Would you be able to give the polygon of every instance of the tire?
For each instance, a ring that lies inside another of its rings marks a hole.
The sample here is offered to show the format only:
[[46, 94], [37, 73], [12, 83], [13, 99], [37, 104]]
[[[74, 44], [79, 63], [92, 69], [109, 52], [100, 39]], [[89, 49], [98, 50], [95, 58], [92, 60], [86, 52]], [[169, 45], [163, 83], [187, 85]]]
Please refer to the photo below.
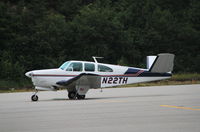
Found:
[[36, 95], [32, 95], [31, 100], [34, 101], [38, 101], [38, 96]]
[[69, 92], [68, 95], [69, 99], [76, 99], [76, 93], [74, 92]]
[[85, 95], [77, 95], [77, 99], [85, 99]]

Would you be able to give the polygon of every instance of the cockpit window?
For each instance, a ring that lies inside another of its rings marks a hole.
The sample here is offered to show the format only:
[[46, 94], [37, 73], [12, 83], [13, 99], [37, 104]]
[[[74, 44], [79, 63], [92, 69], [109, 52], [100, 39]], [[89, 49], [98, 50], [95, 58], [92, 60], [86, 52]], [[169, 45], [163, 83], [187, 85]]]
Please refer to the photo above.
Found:
[[67, 66], [69, 65], [70, 61], [66, 61], [68, 62], [63, 63], [59, 68], [63, 70], [66, 69]]
[[98, 71], [101, 72], [113, 72], [113, 71], [110, 67], [102, 65], [98, 65]]
[[82, 71], [83, 67], [82, 69], [82, 63], [80, 62], [73, 62], [67, 67], [66, 71]]
[[92, 71], [90, 72], [95, 71], [95, 65], [91, 63], [85, 63], [85, 71]]

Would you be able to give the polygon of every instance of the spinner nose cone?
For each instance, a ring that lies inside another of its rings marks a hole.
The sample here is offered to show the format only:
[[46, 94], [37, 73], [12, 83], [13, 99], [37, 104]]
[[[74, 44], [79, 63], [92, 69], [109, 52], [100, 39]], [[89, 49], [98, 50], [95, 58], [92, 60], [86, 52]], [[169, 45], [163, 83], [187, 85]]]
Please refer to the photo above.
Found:
[[31, 78], [33, 73], [31, 72], [33, 71], [28, 71], [30, 72], [26, 72], [25, 75], [30, 78]]

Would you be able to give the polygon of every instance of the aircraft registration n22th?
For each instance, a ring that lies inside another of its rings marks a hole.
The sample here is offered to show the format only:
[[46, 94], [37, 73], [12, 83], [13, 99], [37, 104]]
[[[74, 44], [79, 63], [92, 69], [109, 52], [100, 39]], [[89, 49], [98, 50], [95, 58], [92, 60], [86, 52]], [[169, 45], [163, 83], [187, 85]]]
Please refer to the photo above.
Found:
[[129, 77], [102, 77], [102, 84], [127, 84], [128, 78]]
[[136, 83], [153, 81], [166, 79], [171, 78], [174, 64], [174, 54], [166, 53], [162, 53], [155, 56], [147, 56], [147, 69], [140, 68], [123, 66], [107, 64], [102, 63], [98, 63], [96, 59], [98, 57], [93, 57], [95, 62], [83, 61], [76, 61], [74, 60], [68, 61], [63, 64], [58, 68], [55, 69], [37, 70], [30, 71], [24, 74], [31, 79], [36, 90], [35, 94], [31, 97], [32, 101], [38, 101], [38, 96], [37, 95], [38, 90], [48, 90], [55, 91], [61, 88], [66, 88], [68, 92], [69, 99], [85, 99], [85, 96], [89, 89], [93, 89], [123, 85]]

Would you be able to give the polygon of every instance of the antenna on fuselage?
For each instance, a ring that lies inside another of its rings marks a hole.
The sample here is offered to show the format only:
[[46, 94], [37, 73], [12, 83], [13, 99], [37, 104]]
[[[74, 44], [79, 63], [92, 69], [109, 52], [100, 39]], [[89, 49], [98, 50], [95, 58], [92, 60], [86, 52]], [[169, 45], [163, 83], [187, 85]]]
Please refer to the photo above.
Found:
[[93, 58], [95, 63], [99, 63], [97, 61], [97, 58], [105, 58], [103, 57], [98, 57], [92, 56], [92, 58]]

